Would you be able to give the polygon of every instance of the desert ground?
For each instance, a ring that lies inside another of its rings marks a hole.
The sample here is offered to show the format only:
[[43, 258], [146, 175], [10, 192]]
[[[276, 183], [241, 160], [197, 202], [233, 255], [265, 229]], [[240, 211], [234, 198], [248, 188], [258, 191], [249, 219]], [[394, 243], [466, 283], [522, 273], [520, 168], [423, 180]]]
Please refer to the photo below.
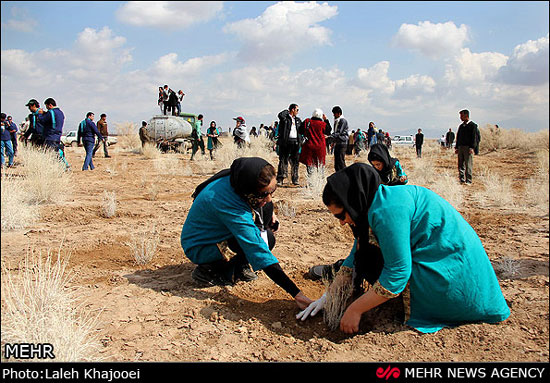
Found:
[[[181, 229], [192, 203], [191, 194], [196, 186], [219, 170], [229, 167], [231, 160], [221, 154], [213, 161], [198, 154], [196, 161], [190, 162], [190, 153], [170, 153], [145, 155], [137, 148], [124, 148], [120, 143], [111, 147], [111, 158], [104, 158], [101, 148], [94, 159], [95, 171], [80, 171], [84, 157], [83, 147], [67, 147], [66, 156], [73, 169], [69, 175], [71, 188], [63, 202], [54, 201], [37, 205], [38, 219], [23, 228], [2, 231], [1, 251], [4, 273], [21, 273], [21, 263], [31, 252], [58, 253], [68, 262], [66, 272], [72, 276], [68, 288], [77, 288], [79, 300], [78, 312], [94, 321], [89, 341], [97, 344], [89, 360], [112, 361], [153, 361], [182, 362], [205, 361], [237, 362], [254, 361], [307, 362], [438, 361], [486, 362], [490, 361], [547, 362], [549, 357], [549, 281], [548, 140], [546, 135], [546, 168], [538, 176], [537, 153], [520, 148], [483, 149], [474, 159], [474, 182], [472, 186], [459, 185], [454, 151], [442, 148], [432, 141], [425, 145], [423, 159], [417, 159], [412, 147], [393, 148], [392, 154], [399, 158], [412, 184], [429, 187], [449, 199], [479, 235], [497, 274], [504, 295], [511, 309], [511, 317], [500, 324], [468, 324], [424, 335], [398, 321], [401, 305], [398, 297], [363, 315], [359, 333], [351, 335], [329, 330], [320, 314], [303, 322], [294, 318], [299, 311], [292, 298], [260, 271], [258, 280], [224, 287], [205, 287], [197, 285], [190, 276], [194, 266], [185, 256], [180, 244]], [[349, 227], [340, 225], [322, 204], [319, 191], [307, 187], [305, 167], [300, 165], [300, 188], [279, 187], [273, 197], [281, 225], [273, 252], [286, 272], [311, 299], [320, 298], [325, 288], [322, 282], [308, 279], [306, 274], [310, 266], [335, 262], [349, 253], [353, 238]], [[141, 239], [150, 239], [158, 245], [151, 260], [139, 265], [131, 249]], [[109, 216], [105, 213], [106, 193], [114, 197], [116, 211]], [[24, 168], [18, 156], [18, 166], [4, 172], [21, 177]], [[333, 173], [333, 156], [327, 156], [326, 176]], [[489, 189], [494, 176], [501, 181], [498, 193]], [[366, 161], [366, 156], [348, 155], [345, 162]], [[278, 159], [274, 153], [266, 151], [265, 155], [276, 168]], [[537, 195], [542, 195], [542, 205], [528, 202]], [[233, 145], [227, 138], [223, 140], [226, 150]], [[2, 342], [9, 341], [4, 333], [4, 312]]]

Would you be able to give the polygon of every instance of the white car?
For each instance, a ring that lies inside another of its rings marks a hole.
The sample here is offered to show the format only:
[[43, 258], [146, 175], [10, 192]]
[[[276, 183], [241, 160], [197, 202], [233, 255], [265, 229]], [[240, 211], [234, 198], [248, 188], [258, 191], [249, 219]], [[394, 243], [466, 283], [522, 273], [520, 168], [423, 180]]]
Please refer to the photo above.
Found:
[[392, 146], [396, 145], [399, 146], [413, 146], [415, 142], [414, 138], [412, 135], [406, 136], [395, 135], [391, 140]]
[[[62, 135], [60, 138], [61, 142], [66, 146], [71, 146], [75, 147], [78, 146], [77, 141], [77, 131], [71, 131], [66, 135]], [[112, 136], [108, 136], [107, 138], [107, 142], [108, 146], [113, 145], [117, 143], [117, 138]]]

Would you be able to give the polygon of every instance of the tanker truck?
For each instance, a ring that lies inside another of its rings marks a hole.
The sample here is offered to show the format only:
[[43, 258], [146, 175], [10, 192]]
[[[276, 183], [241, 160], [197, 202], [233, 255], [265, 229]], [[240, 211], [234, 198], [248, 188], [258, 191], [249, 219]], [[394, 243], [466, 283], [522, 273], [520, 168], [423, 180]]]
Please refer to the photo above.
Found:
[[155, 115], [149, 120], [146, 129], [146, 135], [147, 141], [156, 143], [157, 147], [164, 152], [171, 150], [184, 150], [192, 142], [191, 133], [197, 117], [196, 115], [187, 113], [181, 113], [177, 116], [169, 115]]

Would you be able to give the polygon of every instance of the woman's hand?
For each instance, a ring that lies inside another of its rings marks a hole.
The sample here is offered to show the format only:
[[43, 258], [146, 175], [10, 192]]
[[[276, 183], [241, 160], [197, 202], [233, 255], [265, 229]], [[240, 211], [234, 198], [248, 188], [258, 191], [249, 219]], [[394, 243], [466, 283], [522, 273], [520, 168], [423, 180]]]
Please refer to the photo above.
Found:
[[294, 299], [298, 306], [300, 310], [303, 310], [309, 306], [313, 301], [307, 297], [300, 291], [294, 298]]
[[351, 305], [345, 312], [340, 322], [340, 330], [345, 333], [350, 334], [358, 332], [359, 328], [359, 324], [361, 317], [362, 313], [355, 311]]

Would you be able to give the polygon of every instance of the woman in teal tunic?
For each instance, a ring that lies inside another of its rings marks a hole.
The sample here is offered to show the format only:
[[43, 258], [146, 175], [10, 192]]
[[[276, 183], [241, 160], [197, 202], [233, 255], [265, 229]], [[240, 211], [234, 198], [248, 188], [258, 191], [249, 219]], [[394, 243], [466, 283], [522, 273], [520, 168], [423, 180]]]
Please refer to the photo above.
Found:
[[207, 145], [207, 149], [209, 150], [210, 156], [213, 161], [214, 158], [213, 153], [215, 149], [217, 149], [219, 142], [218, 138], [220, 134], [215, 121], [211, 121], [209, 128], [207, 130], [207, 138], [208, 136]]
[[[408, 185], [388, 187], [380, 183], [380, 178], [374, 169], [366, 164], [356, 163], [330, 176], [323, 192], [323, 202], [342, 224], [349, 224], [356, 238], [352, 251], [341, 267], [342, 273], [353, 269], [357, 279], [365, 278], [370, 272], [372, 286], [346, 309], [340, 321], [340, 329], [347, 333], [357, 332], [362, 314], [392, 298], [402, 295], [405, 308], [405, 323], [424, 333], [436, 332], [444, 327], [476, 322], [496, 323], [506, 319], [510, 313], [491, 264], [479, 238], [473, 229], [449, 203], [435, 193], [423, 187]], [[370, 230], [378, 242], [382, 259], [378, 260], [369, 243]], [[318, 311], [326, 299], [321, 299], [312, 303], [310, 307]], [[379, 276], [372, 278], [373, 271]]]
[[[230, 285], [238, 281], [250, 281], [256, 278], [250, 267], [255, 271], [263, 270], [266, 275], [293, 297], [300, 309], [307, 307], [312, 301], [303, 294], [281, 268], [277, 259], [271, 252], [274, 241], [270, 236], [267, 226], [276, 232], [279, 222], [273, 219], [273, 213], [268, 217], [264, 210], [276, 188], [276, 176], [274, 167], [266, 161], [257, 157], [242, 157], [235, 160], [230, 168], [221, 171], [198, 186], [192, 196], [194, 200], [182, 229], [180, 240], [185, 254], [190, 261], [197, 265], [192, 274], [194, 281], [209, 285]], [[256, 221], [261, 221], [259, 226]]]

